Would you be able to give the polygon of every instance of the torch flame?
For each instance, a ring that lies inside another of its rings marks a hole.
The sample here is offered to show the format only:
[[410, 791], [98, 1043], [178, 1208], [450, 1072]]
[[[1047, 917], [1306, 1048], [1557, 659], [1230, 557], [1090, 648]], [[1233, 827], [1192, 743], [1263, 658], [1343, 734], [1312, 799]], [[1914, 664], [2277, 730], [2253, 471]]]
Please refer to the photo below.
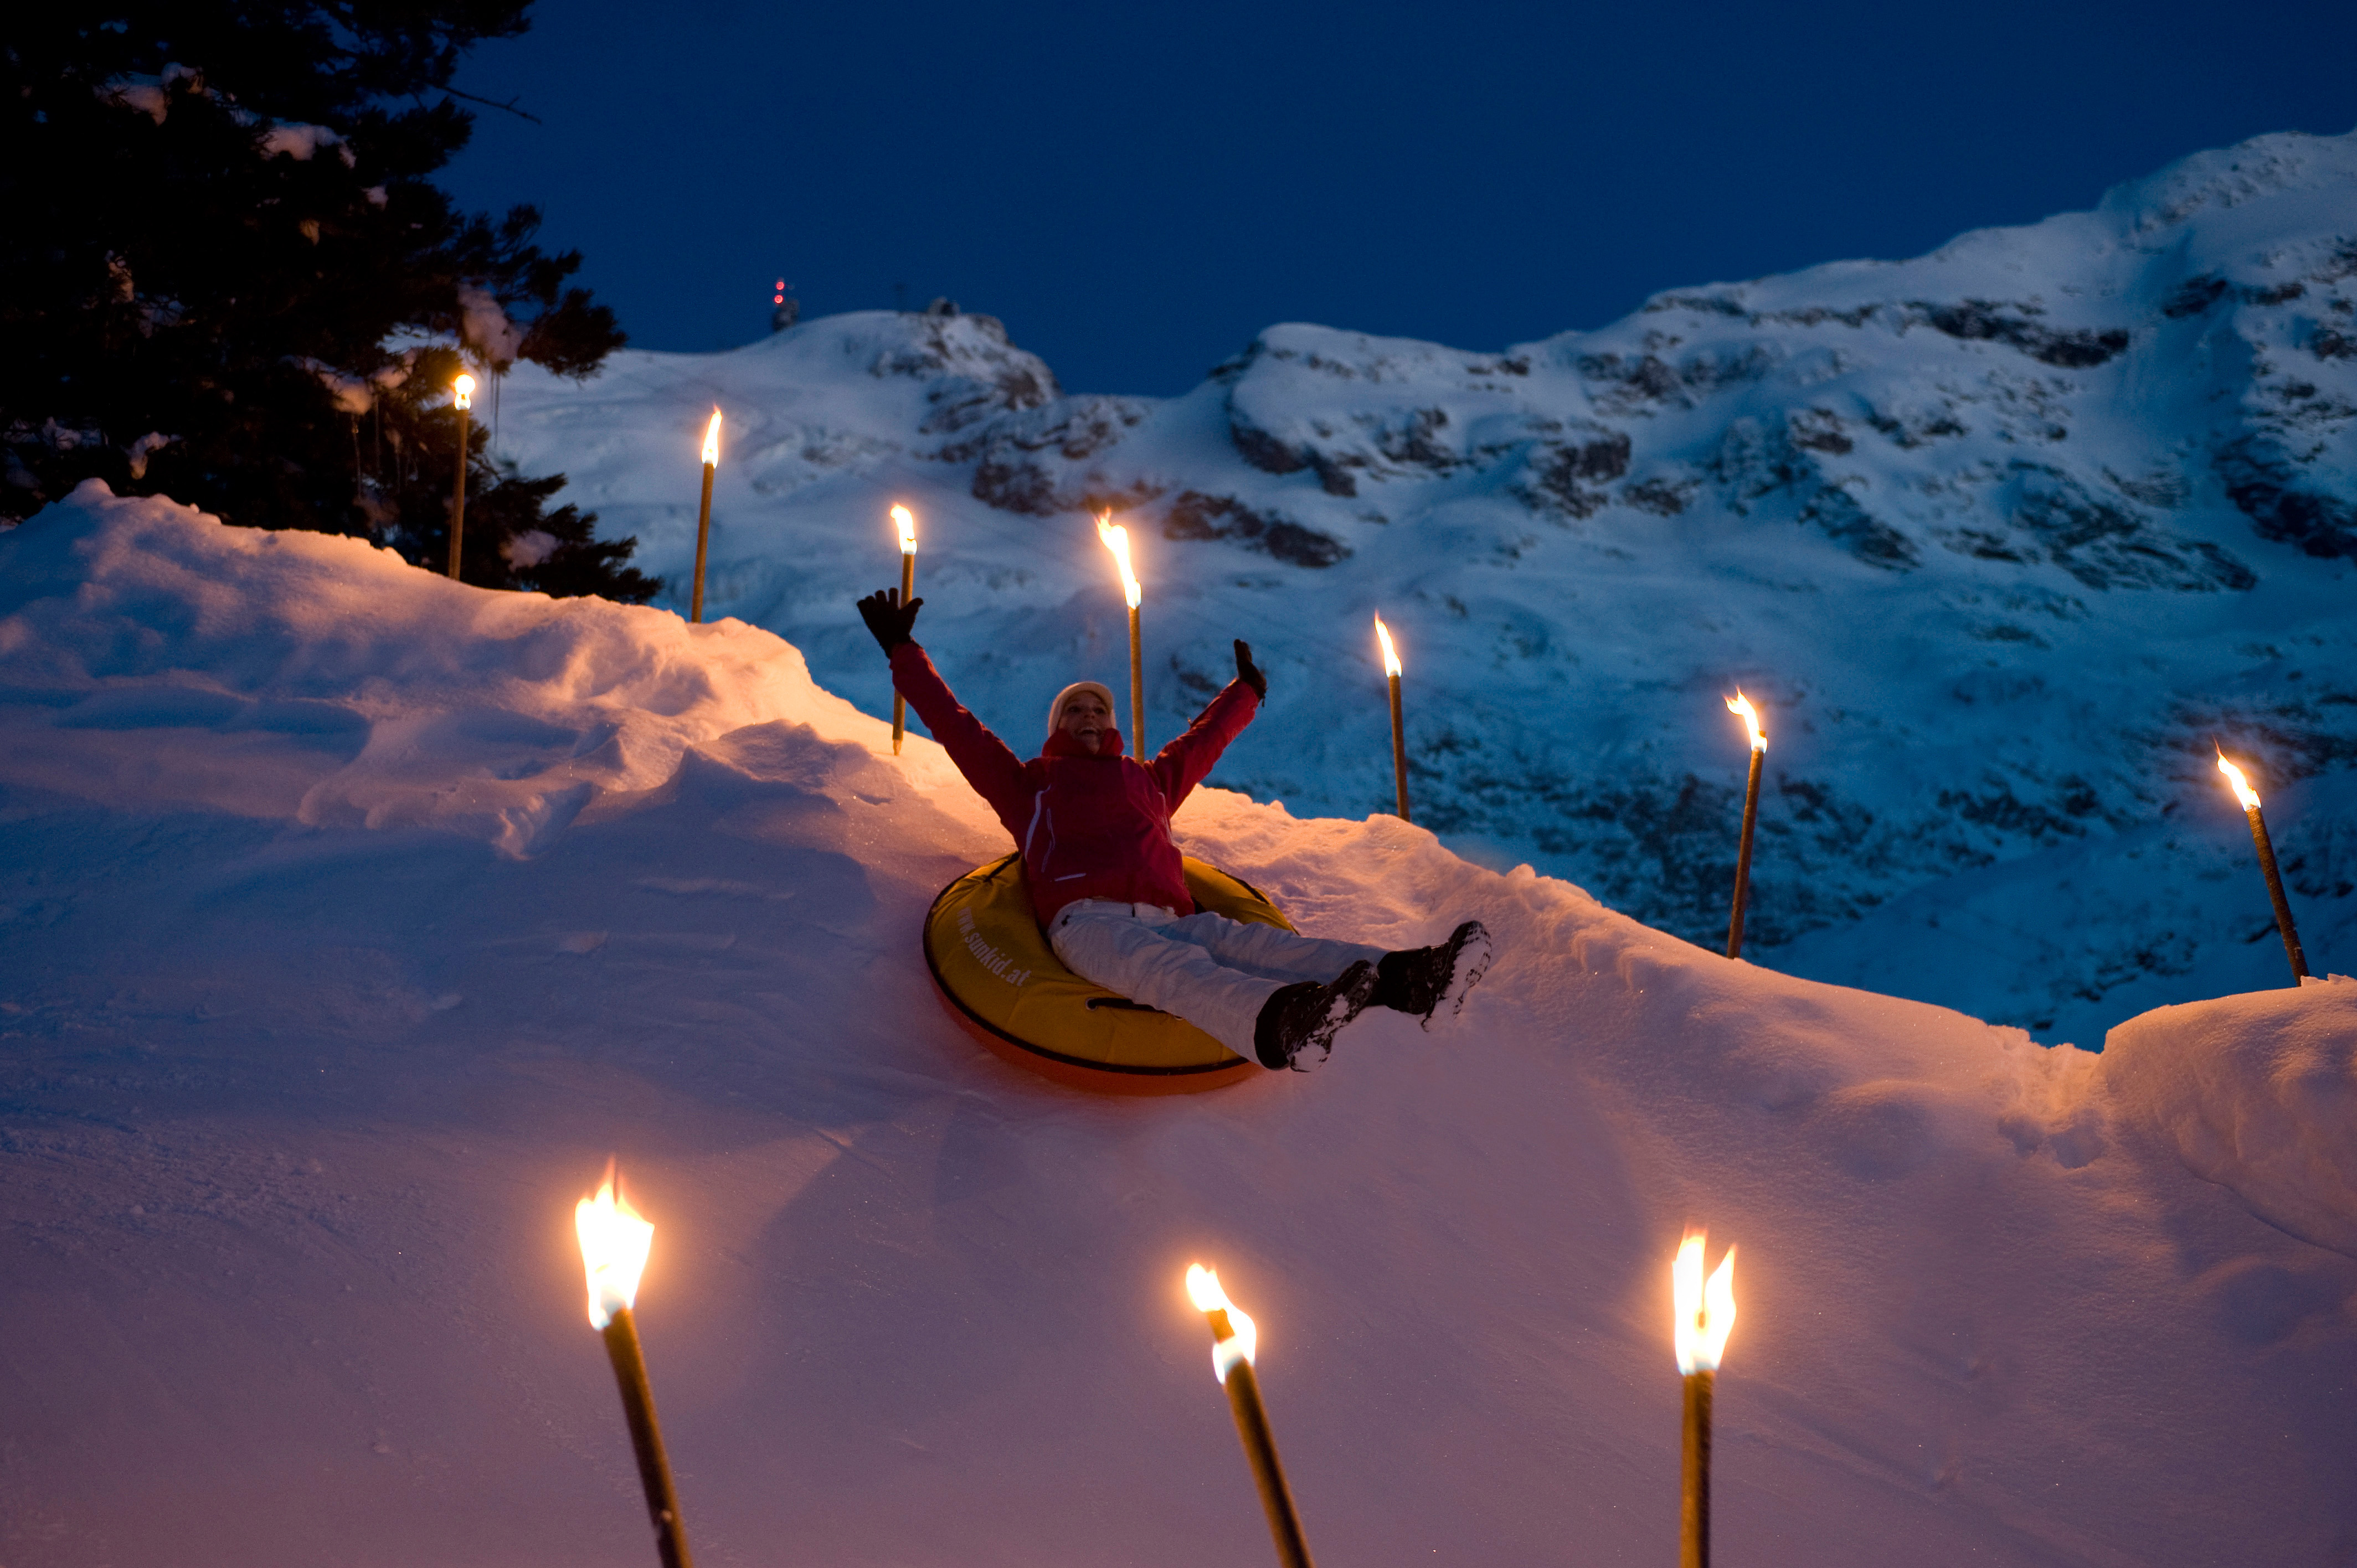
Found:
[[1374, 615], [1374, 625], [1381, 647], [1386, 675], [1395, 677], [1402, 674], [1402, 666], [1392, 637], [1379, 612]]
[[2255, 811], [2260, 808], [2260, 798], [2250, 787], [2242, 769], [2223, 757], [2221, 751], [2218, 755], [2218, 765], [2220, 771], [2228, 777], [2232, 788], [2243, 807], [2247, 811]]
[[899, 551], [905, 555], [913, 555], [917, 550], [914, 520], [909, 509], [902, 505], [894, 505], [890, 510], [890, 515], [898, 529]]
[[454, 381], [455, 407], [464, 410], [471, 408], [471, 395], [476, 386], [475, 379], [469, 374], [460, 373]]
[[1737, 697], [1726, 700], [1728, 710], [1741, 716], [1749, 732], [1749, 745], [1754, 751], [1764, 752], [1767, 743], [1755, 709], [1749, 700], [1741, 695], [1739, 689]]
[[1737, 1312], [1731, 1286], [1735, 1251], [1731, 1246], [1706, 1284], [1704, 1274], [1705, 1232], [1695, 1231], [1685, 1234], [1673, 1264], [1675, 1355], [1682, 1374], [1717, 1370]]
[[1100, 539], [1113, 554], [1118, 566], [1128, 607], [1137, 609], [1142, 603], [1142, 589], [1132, 569], [1127, 532], [1125, 526], [1109, 525], [1109, 510], [1097, 518], [1097, 529]]
[[[1249, 1316], [1228, 1301], [1214, 1272], [1191, 1263], [1185, 1278], [1189, 1296], [1198, 1309], [1211, 1316], [1215, 1338], [1212, 1355], [1216, 1377], [1223, 1385], [1229, 1373], [1237, 1362], [1253, 1363], [1256, 1348], [1256, 1326]], [[1221, 1332], [1223, 1320], [1227, 1332]]]
[[702, 451], [702, 463], [707, 467], [716, 467], [719, 454], [719, 435], [722, 421], [721, 412], [716, 405], [708, 424]]
[[588, 1320], [593, 1327], [603, 1331], [616, 1312], [631, 1308], [651, 1246], [653, 1227], [617, 1194], [613, 1171], [610, 1165], [604, 1183], [594, 1197], [582, 1198], [576, 1207], [576, 1230], [587, 1273]]

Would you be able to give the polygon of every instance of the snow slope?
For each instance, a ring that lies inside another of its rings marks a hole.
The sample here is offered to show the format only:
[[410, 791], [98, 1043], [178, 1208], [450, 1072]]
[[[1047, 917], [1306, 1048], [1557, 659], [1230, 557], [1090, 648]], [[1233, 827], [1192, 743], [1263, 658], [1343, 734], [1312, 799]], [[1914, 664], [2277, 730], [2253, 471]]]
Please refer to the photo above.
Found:
[[2149, 1013], [2095, 1057], [1935, 1008], [1728, 963], [1526, 869], [1482, 870], [1389, 817], [1315, 820], [1207, 789], [1178, 815], [1185, 846], [1244, 874], [1317, 929], [1406, 943], [1478, 914], [1506, 952], [1450, 1039], [1378, 1017], [1347, 1031], [1328, 1070], [1169, 1102], [1108, 1101], [1058, 1089], [983, 1054], [942, 1015], [916, 949], [925, 903], [1002, 836], [924, 739], [892, 759], [883, 725], [813, 684], [793, 647], [744, 625], [459, 587], [350, 540], [246, 532], [91, 486], [0, 540], [0, 1032], [5, 1053], [0, 1557], [16, 1568], [140, 1563], [620, 1564], [646, 1561], [643, 1517], [608, 1371], [583, 1316], [569, 1210], [612, 1152], [659, 1231], [640, 1314], [695, 1547], [705, 1563], [1081, 1564], [1265, 1561], [1265, 1537], [1179, 1272], [1207, 1260], [1261, 1322], [1263, 1378], [1312, 1540], [1330, 1563], [1659, 1563], [1674, 1547], [1677, 1415], [1665, 1264], [1688, 1219], [1738, 1245], [1739, 1317], [1719, 1394], [1720, 1552], [1758, 1563], [2317, 1564], [2357, 1554], [2357, 983], [2342, 979]]
[[[1387, 721], [1368, 617], [1380, 607], [1404, 640], [1417, 820], [1499, 866], [1527, 859], [1648, 921], [1708, 945], [1722, 943], [1746, 752], [1720, 698], [1739, 683], [1765, 706], [1772, 738], [1749, 944], [1764, 963], [1941, 1001], [2088, 1045], [2129, 1012], [2255, 983], [2268, 905], [2247, 859], [2222, 882], [2242, 822], [2210, 764], [2213, 736], [2255, 760], [2317, 961], [2357, 968], [2357, 842], [2306, 779], [2343, 773], [2357, 754], [2357, 136], [2276, 135], [2195, 157], [2040, 225], [1966, 234], [1929, 256], [1665, 292], [1622, 322], [1488, 353], [1291, 324], [1272, 328], [1181, 399], [1070, 396], [989, 317], [867, 314], [825, 318], [726, 355], [625, 354], [586, 386], [521, 373], [505, 388], [500, 446], [532, 471], [561, 470], [685, 603], [703, 418], [716, 402], [728, 415], [708, 603], [794, 641], [827, 686], [879, 713], [890, 693], [849, 601], [895, 574], [886, 505], [905, 499], [923, 516], [924, 638], [985, 707], [1019, 710], [1081, 673], [1124, 689], [1125, 621], [1086, 510], [1114, 505], [1142, 532], [1151, 734], [1166, 735], [1228, 669], [1228, 639], [1249, 637], [1275, 674], [1273, 725], [1236, 752], [1219, 781], [1315, 811], [1354, 815], [1391, 800]], [[2198, 863], [2190, 881], [2158, 832]]]

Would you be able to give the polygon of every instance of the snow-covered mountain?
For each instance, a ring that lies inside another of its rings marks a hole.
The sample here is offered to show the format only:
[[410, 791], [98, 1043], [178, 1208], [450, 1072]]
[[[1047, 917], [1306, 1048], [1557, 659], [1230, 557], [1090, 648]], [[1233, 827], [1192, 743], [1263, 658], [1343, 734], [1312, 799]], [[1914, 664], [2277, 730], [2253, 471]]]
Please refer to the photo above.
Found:
[[1263, 1382], [1311, 1541], [1335, 1564], [1658, 1563], [1674, 1551], [1679, 1404], [1665, 1273], [1687, 1221], [1739, 1248], [1738, 1318], [1717, 1393], [1717, 1541], [1727, 1562], [1850, 1568], [1908, 1558], [2034, 1568], [2309, 1568], [2357, 1548], [2357, 980], [2230, 996], [2136, 1018], [2096, 1057], [1939, 1009], [1728, 963], [1526, 870], [1486, 871], [1394, 819], [1317, 820], [1209, 789], [1177, 814], [1184, 847], [1243, 873], [1314, 929], [1394, 945], [1482, 918], [1503, 954], [1450, 1036], [1377, 1015], [1345, 1032], [1327, 1069], [1157, 1102], [1063, 1090], [982, 1052], [932, 996], [916, 937], [938, 886], [1004, 845], [1003, 831], [927, 739], [892, 757], [885, 725], [814, 684], [795, 649], [752, 627], [456, 585], [352, 540], [239, 529], [92, 484], [0, 540], [0, 1226], [10, 1250], [0, 1277], [0, 1558], [15, 1568], [277, 1563], [612, 1568], [648, 1561], [647, 1527], [610, 1376], [585, 1317], [570, 1210], [612, 1152], [658, 1231], [639, 1315], [691, 1538], [705, 1563], [1072, 1567], [1267, 1562], [1266, 1535], [1180, 1271], [1208, 1261], [1259, 1321]]
[[2211, 764], [2213, 737], [2255, 761], [2315, 967], [2357, 967], [2357, 840], [2347, 767], [2357, 756], [2357, 136], [2269, 135], [2113, 190], [2093, 211], [1964, 236], [1929, 256], [1666, 292], [1620, 323], [1489, 353], [1296, 325], [1270, 328], [1180, 399], [1071, 396], [989, 317], [874, 313], [822, 319], [726, 355], [624, 354], [586, 386], [519, 374], [503, 390], [499, 446], [532, 471], [560, 470], [684, 603], [703, 418], [716, 402], [728, 415], [707, 605], [793, 640], [823, 683], [881, 713], [889, 689], [849, 600], [896, 575], [885, 507], [907, 499], [922, 516], [920, 637], [985, 719], [1025, 733], [1049, 691], [1082, 673], [1125, 690], [1123, 611], [1087, 512], [1113, 506], [1143, 535], [1150, 739], [1166, 738], [1229, 672], [1228, 639], [1248, 637], [1275, 676], [1269, 712], [1231, 755], [1218, 781], [1316, 813], [1388, 810], [1391, 758], [1370, 614], [1380, 607], [1403, 641], [1416, 816], [1469, 854], [1564, 875], [1638, 918], [1715, 947], [1723, 938], [1746, 751], [1720, 698], [1739, 685], [1764, 707], [1771, 742], [1746, 954], [1770, 965], [1930, 998], [2083, 1042], [2141, 1007], [2284, 979], [2241, 819]]

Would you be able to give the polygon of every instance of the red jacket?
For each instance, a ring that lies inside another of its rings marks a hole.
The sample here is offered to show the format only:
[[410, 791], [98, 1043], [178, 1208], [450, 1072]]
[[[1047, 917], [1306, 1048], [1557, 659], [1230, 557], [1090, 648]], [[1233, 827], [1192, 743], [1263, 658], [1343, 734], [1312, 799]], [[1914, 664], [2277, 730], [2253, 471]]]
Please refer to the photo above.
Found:
[[1168, 823], [1172, 814], [1255, 714], [1260, 699], [1240, 681], [1232, 682], [1180, 736], [1168, 744], [1149, 766], [1130, 758], [1118, 731], [1106, 731], [1098, 755], [1088, 754], [1064, 731], [1052, 732], [1040, 756], [1026, 763], [956, 700], [921, 648], [910, 641], [892, 650], [893, 682], [967, 779], [986, 800], [1020, 847], [1036, 914], [1044, 925], [1068, 904], [1083, 899], [1105, 899], [1165, 906], [1183, 915], [1195, 911]]

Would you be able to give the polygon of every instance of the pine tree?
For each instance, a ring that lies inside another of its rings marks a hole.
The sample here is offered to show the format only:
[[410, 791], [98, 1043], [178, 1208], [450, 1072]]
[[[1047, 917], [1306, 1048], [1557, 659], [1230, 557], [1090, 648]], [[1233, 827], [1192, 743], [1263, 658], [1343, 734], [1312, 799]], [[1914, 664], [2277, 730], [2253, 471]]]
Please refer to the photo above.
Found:
[[[459, 212], [430, 178], [467, 143], [473, 120], [447, 85], [471, 47], [526, 31], [529, 0], [132, 0], [117, 5], [39, 7], [14, 18], [0, 51], [0, 513], [16, 521], [92, 476], [122, 493], [165, 493], [240, 524], [361, 534], [435, 570], [445, 566], [457, 449], [448, 389], [463, 360], [479, 374], [522, 360], [585, 378], [624, 339], [611, 311], [572, 283], [579, 253], [546, 254], [534, 242], [540, 215], [520, 205], [499, 220]], [[626, 564], [635, 542], [596, 542], [590, 513], [546, 508], [564, 477], [527, 478], [492, 465], [478, 422], [470, 441], [463, 575], [469, 583], [645, 601], [659, 585]]]

